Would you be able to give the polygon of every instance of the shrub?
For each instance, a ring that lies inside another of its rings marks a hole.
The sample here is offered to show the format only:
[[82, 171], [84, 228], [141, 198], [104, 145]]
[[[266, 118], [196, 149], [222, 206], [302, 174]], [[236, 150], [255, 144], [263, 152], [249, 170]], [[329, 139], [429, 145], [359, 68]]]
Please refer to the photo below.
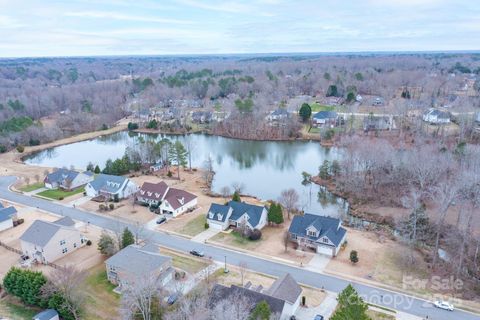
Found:
[[249, 239], [253, 241], [255, 241], [260, 239], [262, 235], [262, 233], [259, 229], [255, 229], [251, 231], [249, 235]]
[[204, 224], [204, 228], [207, 229], [209, 228], [209, 226], [208, 222], [205, 222]]
[[99, 210], [102, 211], [106, 209], [106, 206], [103, 204], [99, 204]]
[[168, 177], [172, 177], [173, 175], [171, 171], [169, 170], [167, 174]]
[[29, 141], [29, 145], [32, 146], [36, 146], [40, 145], [40, 140], [38, 139], [31, 138]]
[[101, 130], [107, 130], [108, 128], [109, 127], [105, 124], [103, 124], [101, 128]]
[[16, 148], [16, 149], [19, 153], [23, 153], [25, 149], [23, 145], [18, 145]]
[[4, 145], [0, 145], [0, 153], [5, 153], [7, 151], [7, 147]]
[[350, 253], [350, 261], [355, 264], [358, 263], [359, 259], [358, 256], [358, 252], [356, 250], [352, 250]]
[[115, 194], [114, 197], [113, 201], [117, 203], [119, 202], [119, 198], [118, 194]]
[[137, 123], [129, 122], [128, 125], [128, 130], [135, 130], [139, 128], [139, 125]]
[[34, 305], [38, 306], [42, 303], [41, 296], [41, 288], [47, 281], [46, 277], [40, 272], [36, 272], [29, 270], [23, 270], [18, 268], [12, 267], [9, 271], [5, 276], [3, 281], [3, 285], [5, 289], [8, 293], [13, 295], [21, 299], [25, 303], [29, 305]]
[[60, 201], [65, 199], [64, 198], [62, 195], [60, 198], [59, 196], [59, 199]]
[[87, 246], [91, 246], [92, 245], [92, 241], [91, 240], [87, 240], [86, 244]]
[[109, 204], [109, 209], [112, 210], [114, 209], [114, 204], [112, 203]]
[[177, 280], [184, 279], [186, 275], [185, 271], [175, 271], [175, 280]]

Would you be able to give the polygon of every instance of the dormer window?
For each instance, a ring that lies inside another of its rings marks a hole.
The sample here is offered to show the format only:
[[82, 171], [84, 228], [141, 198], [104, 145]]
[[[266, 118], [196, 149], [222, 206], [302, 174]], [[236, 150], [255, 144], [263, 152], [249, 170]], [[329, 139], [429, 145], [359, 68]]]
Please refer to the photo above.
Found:
[[217, 219], [220, 221], [222, 221], [223, 215], [221, 214], [217, 214]]
[[314, 237], [318, 236], [317, 235], [316, 231], [310, 230], [308, 230], [308, 235]]
[[212, 219], [214, 218], [214, 213], [210, 212], [209, 213], [209, 218]]
[[325, 237], [321, 240], [325, 243], [329, 243], [329, 242], [328, 238], [325, 238]]

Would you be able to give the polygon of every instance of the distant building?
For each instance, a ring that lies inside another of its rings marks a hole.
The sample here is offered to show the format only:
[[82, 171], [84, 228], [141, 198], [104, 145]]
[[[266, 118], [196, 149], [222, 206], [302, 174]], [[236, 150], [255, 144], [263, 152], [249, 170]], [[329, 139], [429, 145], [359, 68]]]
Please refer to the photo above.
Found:
[[109, 200], [118, 197], [118, 199], [123, 199], [128, 197], [138, 191], [138, 186], [134, 182], [127, 178], [122, 176], [117, 176], [104, 174], [100, 174], [95, 177], [95, 179], [87, 184], [85, 188], [86, 193], [88, 196], [95, 197], [102, 196]]
[[192, 114], [191, 119], [192, 117], [192, 122], [197, 123], [203, 124], [204, 123], [210, 123], [212, 120], [213, 113], [210, 111], [193, 111]]
[[324, 126], [329, 127], [333, 127], [337, 126], [339, 118], [337, 112], [331, 111], [320, 111], [315, 114], [312, 118], [312, 125], [316, 127], [320, 127]]
[[375, 97], [372, 102], [372, 105], [375, 106], [383, 106], [385, 102], [383, 98], [381, 97]]
[[156, 184], [147, 182], [144, 183], [136, 196], [137, 201], [144, 204], [158, 206], [161, 214], [170, 214], [174, 217], [184, 213], [196, 207], [197, 203], [197, 196], [184, 190], [170, 187], [163, 181]]
[[341, 246], [346, 241], [346, 229], [342, 227], [341, 220], [339, 219], [311, 214], [306, 213], [302, 216], [297, 215], [293, 219], [289, 228], [289, 234], [290, 240], [302, 247], [307, 247], [312, 249], [316, 252], [330, 256], [336, 256]]
[[363, 121], [363, 128], [365, 132], [374, 131], [376, 131], [391, 130], [393, 126], [392, 119], [391, 117], [387, 116], [370, 116], [372, 115], [365, 117]]
[[14, 222], [17, 218], [17, 211], [13, 206], [5, 208], [0, 202], [0, 232], [14, 227]]
[[63, 169], [58, 169], [51, 173], [50, 173], [45, 177], [44, 182], [45, 188], [50, 189], [56, 189], [58, 188], [66, 190], [73, 190], [81, 187], [93, 180], [94, 176], [93, 172], [87, 171], [83, 172], [79, 172], [62, 168]]
[[229, 201], [227, 204], [223, 205], [212, 203], [207, 214], [207, 221], [210, 227], [215, 229], [226, 230], [231, 226], [238, 227], [242, 224], [245, 223], [248, 228], [253, 229], [261, 229], [267, 224], [267, 209], [263, 206], [252, 205], [243, 202]]
[[289, 117], [289, 112], [284, 108], [279, 108], [277, 109], [272, 111], [267, 115], [266, 120], [269, 121], [278, 121], [286, 119]]
[[55, 261], [85, 245], [87, 240], [80, 231], [76, 229], [74, 221], [70, 217], [65, 217], [58, 220], [51, 222], [40, 220], [35, 220], [31, 226], [26, 230], [20, 238], [21, 246], [23, 254], [28, 256], [39, 263], [47, 264]]
[[431, 124], [445, 124], [450, 123], [450, 113], [448, 112], [442, 111], [438, 109], [432, 108], [431, 108], [425, 112], [422, 116], [423, 121], [427, 122]]

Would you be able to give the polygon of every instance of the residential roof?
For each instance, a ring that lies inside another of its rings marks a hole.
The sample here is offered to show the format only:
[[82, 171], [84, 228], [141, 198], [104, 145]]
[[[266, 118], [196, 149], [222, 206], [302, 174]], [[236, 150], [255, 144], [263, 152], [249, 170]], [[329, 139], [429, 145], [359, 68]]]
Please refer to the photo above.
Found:
[[58, 312], [56, 310], [52, 309], [47, 309], [39, 313], [33, 317], [33, 320], [50, 320], [56, 316], [58, 316]]
[[118, 176], [105, 174], [99, 174], [94, 180], [89, 183], [91, 187], [97, 191], [103, 191], [109, 193], [114, 194], [121, 190], [126, 184], [125, 183], [128, 178], [122, 176]]
[[41, 220], [35, 220], [29, 228], [24, 232], [20, 238], [21, 240], [37, 245], [41, 247], [45, 246], [60, 229], [64, 229], [75, 230], [69, 226], [65, 225], [69, 221], [62, 218], [54, 222], [49, 222]]
[[279, 299], [284, 300], [292, 304], [296, 302], [302, 291], [301, 287], [299, 285], [292, 276], [288, 273], [287, 273], [276, 280], [267, 291], [266, 294]]
[[[341, 226], [341, 221], [337, 218], [321, 216], [313, 214], [306, 213], [302, 216], [298, 215], [293, 217], [291, 224], [289, 228], [289, 232], [299, 235], [303, 237], [309, 238], [315, 241], [325, 236], [336, 246], [338, 246], [346, 233], [346, 229]], [[319, 236], [315, 237], [308, 235], [306, 229], [310, 226], [314, 226], [319, 232]]]
[[265, 301], [269, 305], [271, 313], [280, 315], [282, 313], [285, 303], [285, 301], [268, 295], [257, 291], [251, 290], [246, 288], [233, 285], [229, 287], [224, 286], [217, 283], [213, 288], [208, 304], [210, 309], [214, 309], [220, 302], [227, 299], [232, 302], [233, 303], [236, 301], [231, 301], [240, 297], [247, 299], [251, 305], [251, 309], [252, 311], [259, 302]]
[[273, 116], [279, 116], [284, 115], [288, 116], [289, 114], [289, 112], [284, 108], [277, 108], [277, 109], [272, 111], [270, 114]]
[[[214, 218], [212, 219], [210, 219], [208, 213], [207, 215], [207, 219], [224, 222], [227, 218], [230, 207], [227, 205], [222, 205], [214, 203], [212, 203], [209, 210], [209, 213], [213, 213], [214, 214]], [[222, 219], [217, 219], [220, 217]], [[220, 216], [217, 215], [220, 214]]]
[[123, 270], [134, 276], [138, 276], [147, 275], [162, 267], [165, 264], [171, 261], [171, 258], [160, 254], [158, 248], [155, 253], [154, 247], [150, 245], [142, 247], [137, 245], [130, 245], [117, 253], [113, 256], [106, 260], [107, 264]]
[[197, 196], [193, 194], [183, 190], [174, 188], [169, 188], [164, 198], [164, 201], [166, 201], [170, 204], [173, 209], [176, 209], [181, 207], [185, 204], [197, 198]]
[[319, 111], [312, 117], [315, 119], [334, 119], [338, 117], [338, 116], [337, 112], [331, 111]]
[[47, 175], [45, 181], [51, 183], [61, 183], [66, 180], [73, 181], [79, 173], [79, 172], [73, 170], [69, 170], [64, 168], [61, 168]]
[[436, 116], [438, 118], [446, 119], [450, 119], [450, 114], [447, 112], [432, 108], [432, 109], [427, 110], [425, 114], [426, 115]]
[[234, 220], [238, 220], [240, 218], [246, 213], [249, 217], [248, 221], [252, 227], [256, 227], [260, 221], [261, 217], [264, 207], [235, 201], [231, 201], [226, 204], [233, 209], [232, 216], [231, 214], [230, 219]]
[[161, 201], [163, 198], [165, 194], [168, 189], [168, 185], [164, 182], [162, 181], [158, 183], [153, 183], [145, 182], [142, 186], [139, 192], [139, 195], [143, 198], [149, 199], [152, 200]]
[[5, 208], [4, 209], [3, 204], [0, 208], [0, 222], [6, 221], [12, 218], [13, 215], [17, 213], [17, 211], [14, 206]]

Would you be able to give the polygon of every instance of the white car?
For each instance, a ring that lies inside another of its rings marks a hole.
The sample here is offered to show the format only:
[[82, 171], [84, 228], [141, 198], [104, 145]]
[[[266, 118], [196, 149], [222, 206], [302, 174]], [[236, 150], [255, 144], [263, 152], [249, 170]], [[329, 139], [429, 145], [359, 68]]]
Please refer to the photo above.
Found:
[[438, 308], [450, 311], [452, 311], [454, 310], [454, 306], [451, 304], [445, 301], [438, 300], [434, 302], [434, 306]]

